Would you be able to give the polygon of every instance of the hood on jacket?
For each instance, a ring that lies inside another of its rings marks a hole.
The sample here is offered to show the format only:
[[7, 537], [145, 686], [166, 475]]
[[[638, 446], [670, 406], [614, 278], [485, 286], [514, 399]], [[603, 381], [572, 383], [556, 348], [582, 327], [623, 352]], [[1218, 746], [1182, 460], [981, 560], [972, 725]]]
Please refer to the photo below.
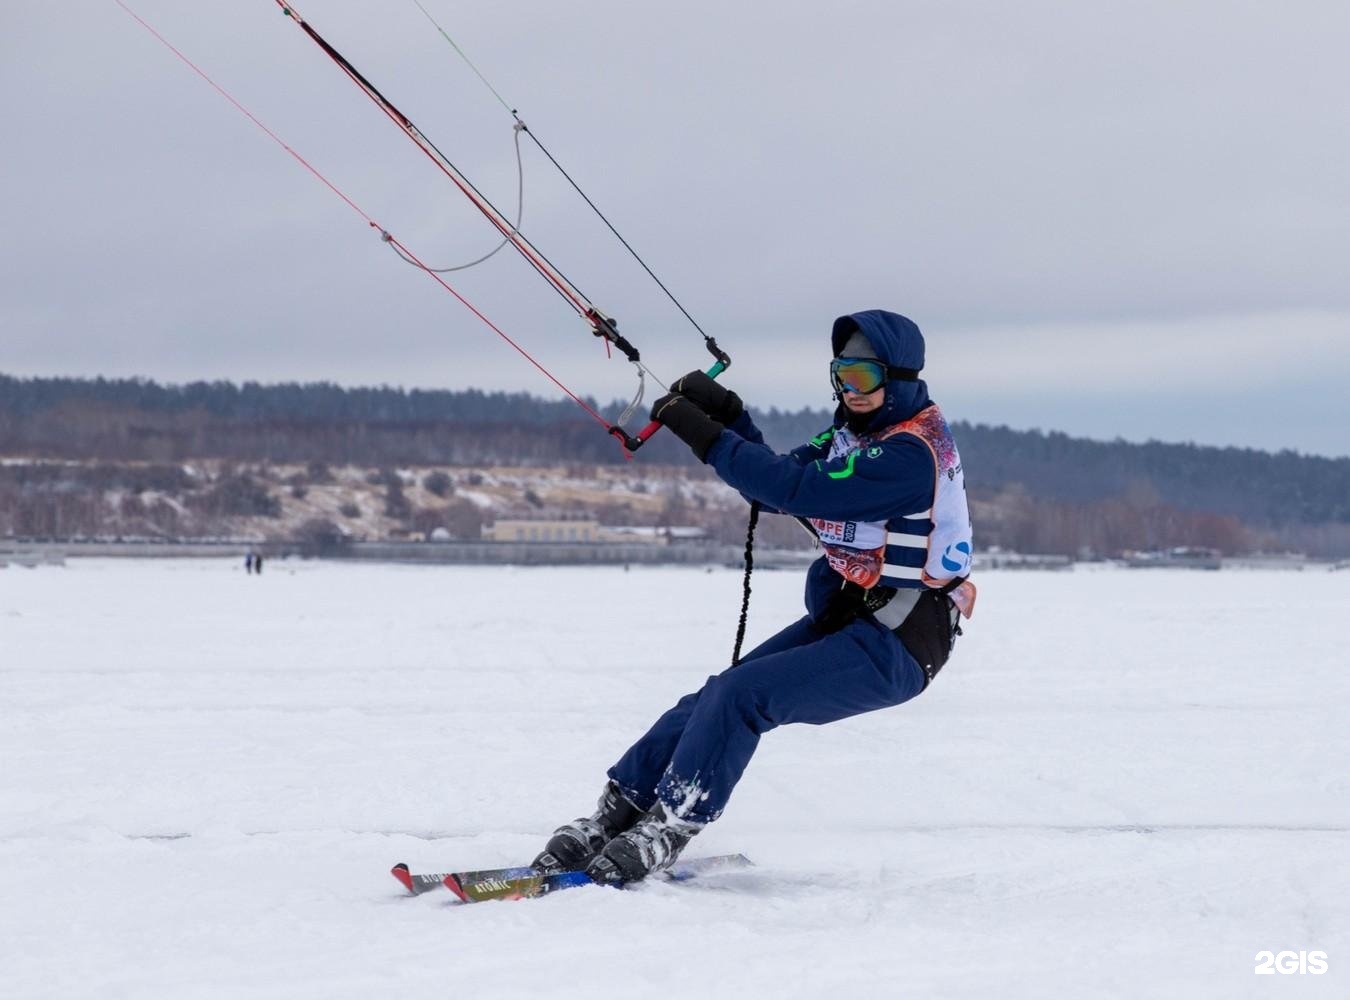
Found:
[[[868, 310], [840, 317], [834, 321], [831, 334], [832, 355], [838, 357], [853, 333], [863, 333], [879, 358], [890, 366], [920, 370], [924, 367], [925, 347], [923, 335], [915, 323], [902, 315], [882, 310]], [[884, 403], [878, 410], [862, 419], [848, 411], [841, 401], [836, 412], [836, 421], [846, 422], [852, 416], [851, 428], [862, 433], [874, 432], [912, 417], [931, 403], [924, 380], [910, 381], [891, 379], [887, 381]]]

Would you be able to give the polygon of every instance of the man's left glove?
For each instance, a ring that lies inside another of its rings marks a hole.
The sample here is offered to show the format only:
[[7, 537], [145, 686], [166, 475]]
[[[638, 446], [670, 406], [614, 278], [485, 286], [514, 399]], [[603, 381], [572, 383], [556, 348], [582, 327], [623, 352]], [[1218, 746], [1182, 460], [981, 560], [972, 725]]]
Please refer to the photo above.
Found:
[[707, 453], [723, 432], [724, 426], [711, 418], [689, 399], [678, 393], [669, 393], [656, 401], [652, 408], [651, 419], [658, 421], [668, 428], [687, 444], [700, 461], [706, 461]]
[[743, 413], [743, 403], [736, 393], [726, 388], [702, 371], [695, 370], [676, 380], [671, 387], [673, 391], [682, 394], [715, 420], [726, 426], [732, 425]]

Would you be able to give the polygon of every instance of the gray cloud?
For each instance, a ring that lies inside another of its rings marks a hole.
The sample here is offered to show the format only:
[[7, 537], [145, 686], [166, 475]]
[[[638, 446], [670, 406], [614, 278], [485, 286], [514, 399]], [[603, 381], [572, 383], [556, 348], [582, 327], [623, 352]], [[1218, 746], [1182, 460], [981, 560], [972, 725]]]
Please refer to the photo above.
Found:
[[[540, 2], [429, 7], [708, 329], [738, 358], [731, 377], [749, 398], [783, 407], [823, 403], [823, 331], [836, 313], [881, 306], [911, 314], [928, 331], [934, 394], [980, 419], [1105, 436], [1150, 436], [1350, 454], [1337, 380], [1350, 367], [1350, 129], [1347, 7], [1338, 3], [877, 3], [690, 3], [666, 10], [608, 0], [566, 5]], [[552, 388], [426, 276], [399, 262], [358, 217], [108, 1], [80, 12], [16, 3], [4, 11], [0, 122], [7, 140], [0, 175], [9, 233], [0, 255], [0, 370], [11, 372], [288, 379], [521, 388], [552, 395]], [[132, 5], [383, 225], [432, 263], [468, 259], [492, 245], [491, 232], [465, 201], [271, 3], [141, 1]], [[510, 118], [411, 4], [310, 0], [301, 11], [395, 100], [504, 209], [515, 197]], [[535, 152], [527, 157], [525, 230], [598, 304], [614, 313], [657, 371], [671, 377], [705, 360], [697, 337]], [[581, 392], [605, 398], [631, 390], [628, 366], [602, 362], [598, 343], [520, 260], [504, 254], [452, 283]], [[1249, 413], [1261, 396], [1281, 401], [1282, 419]]]

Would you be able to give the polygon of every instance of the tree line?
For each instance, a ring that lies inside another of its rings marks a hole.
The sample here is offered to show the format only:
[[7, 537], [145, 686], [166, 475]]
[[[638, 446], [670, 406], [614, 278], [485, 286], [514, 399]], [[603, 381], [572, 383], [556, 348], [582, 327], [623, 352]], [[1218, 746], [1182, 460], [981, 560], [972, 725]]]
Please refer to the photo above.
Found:
[[[345, 388], [329, 383], [267, 385], [218, 381], [169, 386], [142, 379], [17, 378], [0, 374], [0, 455], [100, 463], [150, 463], [163, 470], [190, 459], [212, 458], [236, 462], [351, 465], [373, 467], [612, 464], [626, 461], [616, 442], [568, 401], [543, 400], [524, 394], [375, 387]], [[955, 427], [982, 541], [1030, 551], [1103, 552], [1181, 544], [1202, 544], [1228, 551], [1291, 547], [1328, 555], [1350, 555], [1350, 459], [1156, 442], [1092, 441], [1063, 434], [959, 423]], [[830, 425], [832, 414], [824, 409], [751, 411], [770, 444], [785, 451]], [[638, 462], [689, 468], [696, 463], [672, 435], [661, 434], [644, 447]], [[0, 512], [22, 495], [31, 512], [42, 493], [53, 505], [61, 491], [0, 474]], [[589, 402], [611, 420], [623, 405]], [[67, 494], [94, 490], [88, 483]], [[251, 500], [265, 514], [265, 499]]]

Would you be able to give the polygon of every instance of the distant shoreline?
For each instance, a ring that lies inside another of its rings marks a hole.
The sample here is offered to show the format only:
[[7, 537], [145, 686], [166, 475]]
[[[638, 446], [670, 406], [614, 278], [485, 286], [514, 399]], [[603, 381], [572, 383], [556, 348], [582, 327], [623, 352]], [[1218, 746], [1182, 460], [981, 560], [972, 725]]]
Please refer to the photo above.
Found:
[[[0, 541], [0, 569], [7, 564], [21, 566], [60, 565], [67, 559], [100, 558], [154, 559], [218, 558], [243, 560], [248, 551], [260, 552], [269, 559], [311, 559], [398, 564], [552, 566], [683, 565], [742, 567], [743, 547], [705, 542], [670, 545], [633, 543], [442, 541], [362, 541], [322, 550], [297, 542], [224, 539], [187, 541]], [[1288, 555], [1222, 557], [1218, 566], [1188, 566], [1176, 562], [1132, 563], [1124, 559], [1079, 562], [1062, 556], [991, 552], [977, 555], [975, 571], [1067, 571], [1099, 568], [1141, 570], [1246, 570], [1329, 571], [1350, 569], [1350, 560], [1335, 561]], [[818, 556], [817, 550], [766, 549], [755, 552], [755, 568], [766, 570], [804, 568]]]

